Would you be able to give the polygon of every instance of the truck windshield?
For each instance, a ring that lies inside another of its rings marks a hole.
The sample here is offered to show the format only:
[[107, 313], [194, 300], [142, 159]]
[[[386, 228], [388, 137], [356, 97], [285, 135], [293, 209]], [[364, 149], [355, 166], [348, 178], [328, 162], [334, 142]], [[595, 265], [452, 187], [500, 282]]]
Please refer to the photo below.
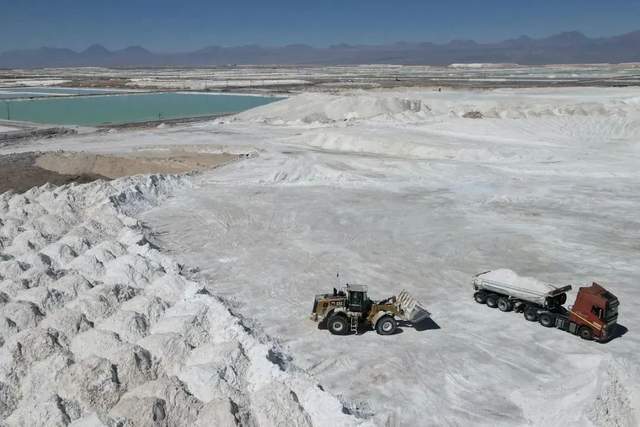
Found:
[[618, 305], [613, 306], [609, 304], [607, 304], [606, 315], [606, 320], [608, 321], [612, 320], [616, 318], [618, 313]]

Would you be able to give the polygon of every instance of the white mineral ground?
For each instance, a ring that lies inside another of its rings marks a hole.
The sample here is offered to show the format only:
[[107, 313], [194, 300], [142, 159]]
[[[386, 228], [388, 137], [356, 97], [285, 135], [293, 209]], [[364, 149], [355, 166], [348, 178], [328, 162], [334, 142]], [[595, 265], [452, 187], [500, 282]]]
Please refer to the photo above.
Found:
[[[210, 153], [253, 154], [248, 158], [191, 176], [147, 175], [59, 187], [44, 186], [20, 195], [8, 193], [0, 197], [1, 282], [0, 413], [5, 425], [213, 425], [455, 425], [636, 426], [640, 420], [640, 311], [634, 308], [640, 301], [640, 219], [640, 89], [568, 88], [478, 91], [400, 90], [301, 95], [221, 120], [193, 125], [42, 140], [2, 148], [0, 152], [69, 150], [103, 154], [166, 148]], [[544, 282], [575, 285], [568, 298], [571, 303], [579, 285], [598, 281], [621, 299], [618, 337], [602, 345], [474, 303], [471, 282], [475, 273], [505, 267]], [[308, 320], [314, 294], [334, 288], [337, 270], [342, 280], [367, 284], [372, 298], [384, 298], [407, 288], [432, 314], [433, 322], [418, 330], [404, 325], [401, 333], [384, 337], [371, 332], [355, 336], [332, 336]]]

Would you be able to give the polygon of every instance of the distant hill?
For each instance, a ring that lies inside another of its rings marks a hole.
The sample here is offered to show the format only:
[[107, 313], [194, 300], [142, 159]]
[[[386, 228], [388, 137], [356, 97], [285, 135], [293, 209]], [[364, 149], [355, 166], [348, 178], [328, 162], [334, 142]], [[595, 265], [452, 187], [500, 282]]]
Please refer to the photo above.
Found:
[[566, 32], [539, 39], [535, 39], [525, 36], [496, 43], [477, 43], [472, 40], [455, 40], [445, 44], [400, 42], [388, 45], [356, 45], [342, 44], [321, 48], [300, 44], [296, 44], [279, 47], [266, 47], [255, 45], [232, 47], [209, 46], [192, 52], [178, 53], [155, 53], [138, 46], [112, 51], [100, 45], [93, 45], [81, 52], [63, 48], [43, 47], [38, 49], [9, 51], [0, 54], [0, 68], [29, 68], [85, 66], [120, 67], [135, 66], [200, 66], [238, 64], [313, 64], [342, 65], [379, 63], [384, 64], [404, 64], [447, 65], [453, 63], [515, 63], [525, 65], [555, 64], [640, 62], [640, 30], [618, 36], [598, 38], [590, 38], [579, 32]]

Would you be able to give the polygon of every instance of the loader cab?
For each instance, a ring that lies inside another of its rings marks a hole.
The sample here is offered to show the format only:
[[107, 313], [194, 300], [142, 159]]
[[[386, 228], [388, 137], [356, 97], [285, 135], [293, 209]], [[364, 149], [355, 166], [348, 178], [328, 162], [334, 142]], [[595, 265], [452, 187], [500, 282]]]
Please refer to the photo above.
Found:
[[347, 303], [349, 311], [358, 312], [364, 312], [368, 309], [369, 301], [367, 297], [367, 287], [360, 285], [347, 285], [345, 289], [347, 296]]

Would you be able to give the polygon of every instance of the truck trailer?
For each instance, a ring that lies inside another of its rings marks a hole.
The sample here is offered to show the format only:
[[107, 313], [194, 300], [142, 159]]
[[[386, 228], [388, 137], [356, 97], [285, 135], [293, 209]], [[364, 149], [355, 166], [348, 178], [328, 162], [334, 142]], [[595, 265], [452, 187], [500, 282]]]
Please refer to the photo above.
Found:
[[567, 300], [567, 292], [572, 289], [571, 285], [557, 286], [542, 282], [534, 278], [522, 277], [507, 268], [476, 274], [473, 280], [474, 298], [476, 302], [506, 312], [513, 311], [523, 313], [526, 320], [537, 321], [545, 327], [555, 327], [575, 334], [586, 340], [605, 341], [609, 339], [617, 323], [619, 301], [614, 295], [596, 283], [588, 287], [580, 287], [573, 306], [563, 307]]

